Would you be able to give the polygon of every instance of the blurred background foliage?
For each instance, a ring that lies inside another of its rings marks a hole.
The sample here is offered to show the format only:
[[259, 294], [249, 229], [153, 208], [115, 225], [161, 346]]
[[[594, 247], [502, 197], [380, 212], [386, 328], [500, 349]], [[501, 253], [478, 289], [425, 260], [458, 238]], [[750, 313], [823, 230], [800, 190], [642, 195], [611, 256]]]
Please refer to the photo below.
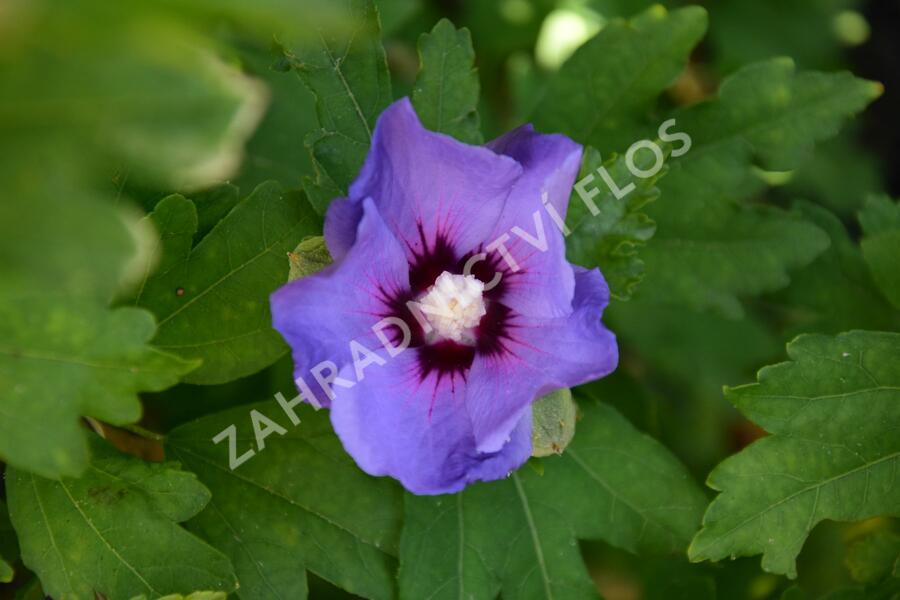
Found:
[[[317, 160], [307, 147], [322, 121], [322, 108], [286, 56], [309, 65], [306, 49], [324, 34], [337, 41], [376, 35], [369, 22], [348, 20], [341, 3], [327, 0], [136, 0], [120, 3], [97, 0], [0, 0], [0, 180], [4, 184], [0, 206], [0, 301], [9, 303], [3, 318], [16, 319], [19, 297], [60, 296], [73, 306], [105, 305], [141, 273], [141, 260], [122, 261], [128, 247], [143, 248], [137, 220], [170, 192], [188, 193], [213, 225], [262, 181], [275, 180], [290, 190], [310, 189]], [[616, 407], [636, 426], [664, 442], [701, 482], [716, 464], [763, 434], [724, 400], [721, 387], [753, 381], [757, 368], [785, 359], [784, 344], [803, 331], [834, 333], [854, 328], [897, 330], [898, 313], [868, 281], [857, 245], [861, 232], [855, 216], [871, 193], [900, 194], [900, 130], [896, 108], [900, 99], [900, 4], [886, 0], [718, 0], [700, 3], [709, 11], [709, 31], [674, 84], [641, 117], [647, 123], [675, 108], [692, 106], [714, 94], [723, 79], [748, 63], [781, 56], [792, 57], [799, 70], [845, 70], [885, 84], [886, 93], [857, 119], [788, 171], [756, 170], [734, 196], [749, 205], [785, 208], [825, 231], [832, 242], [827, 250], [791, 269], [790, 282], [741, 294], [733, 311], [691, 302], [664, 302], [652, 293], [652, 270], [632, 300], [612, 303], [606, 320], [622, 342], [622, 366], [613, 376], [589, 386], [591, 393]], [[396, 97], [412, 94], [419, 66], [417, 40], [443, 16], [471, 32], [481, 90], [479, 115], [486, 140], [522, 123], [540, 106], [545, 88], [576, 48], [618, 18], [633, 16], [653, 4], [647, 0], [378, 0], [384, 49]], [[760, 570], [758, 558], [695, 566], [680, 558], [642, 559], [596, 541], [582, 546], [595, 585], [608, 600], [724, 598], [754, 600], [780, 597], [792, 582]], [[270, 367], [246, 378], [213, 387], [182, 383], [166, 391], [143, 394], [144, 426], [162, 432], [199, 416], [291, 390], [291, 362], [287, 355]], [[896, 529], [893, 521], [878, 519], [853, 525], [825, 522], [815, 529], [800, 558], [797, 598], [814, 598], [855, 581], [849, 547], [872, 532]], [[19, 565], [14, 583], [0, 587], [0, 598], [34, 598], [39, 592], [32, 576]], [[346, 594], [310, 574], [310, 596], [321, 598]], [[11, 538], [0, 521], [0, 543]], [[124, 273], [121, 281], [110, 283], [110, 273]], [[117, 219], [129, 224], [125, 230], [109, 224]]]

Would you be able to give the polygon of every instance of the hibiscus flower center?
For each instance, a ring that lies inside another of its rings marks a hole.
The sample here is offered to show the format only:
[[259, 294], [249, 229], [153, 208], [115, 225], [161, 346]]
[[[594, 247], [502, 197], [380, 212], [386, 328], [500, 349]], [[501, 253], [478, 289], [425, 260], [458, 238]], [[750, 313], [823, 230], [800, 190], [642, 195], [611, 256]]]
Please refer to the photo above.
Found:
[[487, 311], [483, 295], [485, 284], [474, 276], [455, 274], [444, 270], [418, 302], [421, 309], [434, 330], [427, 335], [428, 341], [449, 340], [468, 345], [474, 345], [475, 341], [474, 331]]

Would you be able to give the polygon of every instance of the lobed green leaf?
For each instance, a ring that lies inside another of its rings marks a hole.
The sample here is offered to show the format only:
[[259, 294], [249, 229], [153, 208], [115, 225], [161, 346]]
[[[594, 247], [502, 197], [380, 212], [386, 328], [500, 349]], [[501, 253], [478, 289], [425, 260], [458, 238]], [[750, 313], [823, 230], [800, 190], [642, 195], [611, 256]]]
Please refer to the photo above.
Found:
[[694, 562], [763, 553], [762, 569], [796, 578], [795, 559], [811, 529], [822, 520], [857, 521], [875, 516], [900, 514], [895, 475], [900, 459], [900, 439], [895, 432], [900, 413], [900, 334], [856, 331], [835, 336], [801, 335], [787, 347], [791, 362], [764, 368], [759, 372], [759, 383], [726, 389], [727, 398], [746, 416], [772, 434], [722, 462], [709, 476], [708, 485], [721, 492], [708, 508], [702, 528], [692, 542], [688, 552]]
[[697, 309], [713, 308], [733, 317], [742, 313], [739, 297], [777, 290], [789, 284], [788, 271], [808, 264], [829, 245], [827, 236], [816, 227], [782, 211], [747, 206], [739, 202], [765, 188], [754, 167], [780, 171], [794, 169], [807, 159], [815, 142], [834, 136], [843, 120], [859, 112], [882, 92], [880, 86], [845, 73], [831, 74], [812, 72], [796, 73], [791, 60], [774, 59], [745, 67], [723, 82], [717, 97], [674, 114], [679, 130], [692, 136], [691, 150], [670, 162], [670, 172], [659, 185], [664, 200], [647, 209], [659, 227], [655, 238], [643, 254], [649, 272], [641, 297], [656, 298]]
[[[244, 600], [301, 599], [307, 596], [306, 570], [346, 590], [368, 598], [385, 599], [396, 596], [395, 570], [400, 521], [400, 488], [393, 480], [371, 478], [360, 471], [333, 432], [326, 411], [317, 412], [305, 404], [296, 408], [296, 426], [275, 400], [241, 407], [199, 419], [173, 430], [166, 445], [170, 455], [195, 471], [214, 496], [208, 508], [189, 523], [189, 528], [227, 554], [232, 560], [241, 583], [239, 594]], [[233, 424], [238, 457], [249, 451], [258, 453], [232, 471], [227, 440], [214, 445], [213, 438]], [[269, 436], [258, 437], [251, 423], [255, 418], [261, 430], [272, 428]]]
[[598, 595], [581, 559], [576, 539], [601, 539], [632, 552], [667, 553], [682, 551], [696, 528], [705, 503], [704, 496], [683, 467], [662, 445], [636, 430], [612, 409], [593, 401], [586, 406], [578, 434], [562, 455], [539, 460], [544, 472], [523, 467], [506, 480], [473, 485], [458, 494], [432, 497], [406, 495], [404, 527], [400, 550], [400, 591], [403, 598], [496, 598], [499, 592], [504, 598], [594, 598]]
[[163, 199], [149, 218], [161, 232], [162, 256], [157, 270], [141, 284], [133, 301], [135, 305], [150, 309], [159, 322], [154, 345], [190, 360], [201, 359], [202, 365], [184, 379], [188, 382], [206, 384], [222, 383], [256, 372], [274, 362], [288, 350], [279, 335], [272, 327], [268, 297], [278, 287], [287, 282], [289, 266], [286, 258], [303, 237], [320, 232], [320, 222], [300, 194], [285, 192], [278, 183], [270, 182], [261, 185], [248, 197], [242, 201], [193, 248], [189, 245], [197, 229], [196, 209], [191, 201], [177, 195]]
[[897, 264], [900, 259], [900, 203], [892, 202], [887, 196], [870, 196], [858, 217], [865, 233], [861, 243], [863, 255], [878, 286], [895, 308], [900, 309], [900, 271]]
[[707, 13], [702, 7], [694, 6], [668, 11], [662, 5], [655, 5], [629, 21], [613, 19], [592, 39], [579, 48], [552, 79], [542, 100], [535, 108], [532, 119], [536, 127], [542, 131], [563, 133], [602, 152], [623, 151], [634, 142], [642, 138], [647, 130], [648, 118], [659, 96], [681, 73], [693, 49], [707, 31]]
[[792, 274], [791, 283], [777, 297], [785, 308], [796, 318], [798, 331], [817, 331], [823, 333], [836, 333], [857, 327], [875, 330], [891, 330], [900, 325], [900, 314], [887, 302], [875, 283], [858, 244], [853, 241], [840, 220], [826, 209], [811, 203], [798, 201], [793, 204], [805, 219], [827, 233], [831, 242], [827, 250], [808, 265]]
[[[584, 182], [583, 191], [589, 196], [587, 202], [577, 190], [571, 196], [566, 221], [571, 233], [567, 238], [567, 258], [573, 262], [588, 267], [599, 267], [610, 288], [611, 296], [621, 300], [628, 300], [644, 276], [644, 263], [638, 252], [655, 233], [657, 225], [644, 213], [644, 208], [659, 197], [657, 181], [667, 173], [663, 166], [656, 174], [648, 178], [635, 177], [628, 169], [624, 156], [614, 154], [604, 163], [595, 148], [588, 147], [585, 152], [577, 182]], [[639, 169], [650, 170], [653, 166], [649, 155], [638, 155], [634, 163]], [[598, 169], [603, 169], [615, 189], [605, 180]]]
[[418, 47], [420, 66], [411, 99], [419, 118], [425, 127], [436, 132], [445, 133], [469, 144], [480, 144], [483, 140], [479, 127], [477, 108], [480, 87], [477, 71], [474, 66], [475, 56], [469, 31], [464, 28], [457, 30], [449, 20], [443, 19], [434, 26], [431, 33], [424, 33], [419, 37]]
[[316, 41], [283, 51], [286, 61], [316, 97], [316, 111], [320, 129], [309, 134], [306, 141], [317, 176], [304, 179], [304, 188], [313, 206], [322, 214], [335, 196], [345, 194], [348, 186], [360, 170], [369, 147], [376, 119], [392, 100], [391, 85], [385, 53], [380, 40], [380, 25], [377, 10], [371, 0], [351, 0], [340, 6], [345, 19], [354, 25], [352, 32], [320, 32]]
[[194, 476], [170, 464], [151, 464], [119, 453], [105, 442], [92, 435], [91, 442], [92, 459], [88, 470], [82, 478], [53, 481], [15, 469], [7, 471], [7, 490], [12, 521], [20, 539], [23, 563], [39, 575], [45, 593], [56, 598], [94, 598], [97, 593], [113, 600], [129, 598], [142, 592], [154, 598], [190, 589], [206, 589], [232, 592], [237, 584], [231, 565], [224, 555], [177, 525], [199, 512], [209, 500], [210, 493]]

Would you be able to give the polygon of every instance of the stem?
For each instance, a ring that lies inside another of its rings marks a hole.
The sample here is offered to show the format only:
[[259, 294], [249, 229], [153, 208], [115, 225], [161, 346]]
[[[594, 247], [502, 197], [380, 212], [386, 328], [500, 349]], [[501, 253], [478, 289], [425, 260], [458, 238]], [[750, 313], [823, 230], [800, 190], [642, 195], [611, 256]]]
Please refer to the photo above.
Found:
[[102, 423], [96, 420], [91, 417], [84, 417], [84, 418], [88, 425], [96, 434], [105, 439], [105, 434]]
[[134, 434], [163, 444], [166, 440], [166, 436], [149, 430], [136, 424], [126, 425], [116, 426], [119, 428]]

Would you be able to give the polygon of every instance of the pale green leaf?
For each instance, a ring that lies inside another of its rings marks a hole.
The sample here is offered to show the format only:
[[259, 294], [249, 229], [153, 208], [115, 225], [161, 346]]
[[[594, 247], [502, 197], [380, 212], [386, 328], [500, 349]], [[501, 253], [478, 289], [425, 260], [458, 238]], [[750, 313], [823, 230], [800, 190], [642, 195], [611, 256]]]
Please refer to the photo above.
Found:
[[811, 529], [822, 520], [855, 521], [879, 515], [900, 514], [900, 500], [894, 478], [900, 462], [900, 438], [895, 434], [900, 412], [900, 334], [855, 331], [832, 337], [809, 335], [799, 337], [787, 347], [791, 361], [760, 370], [758, 383], [725, 390], [729, 399], [745, 415], [771, 434], [721, 463], [710, 475], [708, 485], [721, 492], [706, 511], [703, 528], [694, 539], [688, 552], [693, 560], [717, 560], [730, 556], [763, 554], [762, 567], [767, 571], [796, 577], [795, 559]]
[[443, 19], [434, 26], [431, 33], [424, 33], [420, 36], [418, 44], [420, 67], [412, 94], [412, 102], [420, 119], [425, 127], [433, 131], [448, 134], [466, 143], [479, 144], [483, 141], [479, 128], [477, 109], [480, 88], [477, 71], [474, 66], [475, 56], [469, 31], [464, 28], [457, 30], [449, 20]]
[[[187, 595], [177, 594], [170, 594], [159, 598], [158, 600], [226, 600], [228, 594], [224, 592], [202, 591], [194, 592]], [[148, 600], [144, 594], [131, 599], [132, 600]]]
[[242, 143], [254, 126], [265, 99], [261, 86], [218, 58], [213, 41], [174, 19], [171, 10], [146, 3], [123, 5], [87, 0], [50, 7], [44, 3], [31, 3], [12, 19], [4, 19], [0, 61], [4, 65], [0, 79], [0, 173], [5, 183], [4, 202], [0, 203], [0, 407], [0, 457], [12, 465], [51, 477], [80, 474], [86, 466], [87, 448], [78, 425], [81, 415], [123, 423], [140, 418], [138, 392], [164, 389], [195, 365], [161, 353], [146, 344], [156, 329], [150, 314], [132, 309], [110, 312], [106, 308], [121, 284], [134, 245], [122, 220], [133, 220], [124, 201], [114, 204], [99, 191], [118, 162], [124, 172], [160, 183], [198, 187], [230, 174], [239, 160]]
[[602, 152], [624, 151], [634, 142], [644, 137], [649, 115], [654, 107], [658, 97], [676, 78], [684, 67], [692, 50], [704, 35], [707, 23], [706, 11], [698, 5], [668, 12], [662, 5], [656, 5], [629, 21], [618, 19], [609, 22], [595, 37], [584, 44], [564, 65], [551, 81], [543, 98], [534, 111], [532, 119], [536, 127], [542, 131], [563, 133]]
[[300, 242], [297, 246], [288, 256], [290, 266], [288, 279], [290, 281], [316, 273], [332, 263], [332, 259], [323, 236], [312, 236]]
[[541, 457], [562, 453], [574, 438], [577, 413], [577, 407], [568, 388], [562, 388], [535, 401], [532, 406], [532, 456]]
[[[153, 342], [156, 346], [188, 359], [201, 359], [203, 364], [184, 381], [206, 384], [222, 383], [256, 372], [272, 363], [287, 351], [282, 339], [272, 328], [268, 300], [270, 294], [288, 279], [287, 255], [303, 237], [320, 231], [320, 223], [300, 194], [286, 192], [275, 182], [260, 185], [249, 197], [242, 201], [192, 249], [184, 242], [192, 225], [196, 228], [196, 214], [192, 203], [183, 197], [175, 196], [164, 199], [150, 217], [160, 228], [163, 241], [161, 268], [146, 281], [135, 300], [136, 305], [151, 309], [158, 319], [158, 330]], [[172, 236], [165, 228], [166, 223], [172, 227]]]
[[153, 464], [120, 454], [104, 441], [92, 436], [92, 462], [82, 478], [52, 481], [15, 469], [7, 471], [7, 490], [12, 521], [20, 538], [23, 562], [40, 577], [45, 593], [56, 598], [94, 598], [97, 593], [111, 600], [126, 599], [143, 592], [154, 599], [166, 594], [197, 589], [232, 591], [237, 584], [228, 558], [177, 525], [200, 511], [209, 500], [210, 493], [193, 475], [168, 464]]
[[15, 42], [0, 49], [5, 67], [0, 86], [3, 108], [0, 118], [0, 150], [15, 159], [46, 164], [48, 152], [61, 172], [68, 168], [99, 172], [108, 169], [108, 159], [120, 161], [132, 172], [172, 186], [198, 188], [229, 177], [239, 164], [244, 141], [251, 135], [266, 105], [264, 86], [218, 58], [213, 41], [176, 20], [171, 12], [154, 4], [119, 6], [92, 0], [86, 0], [35, 12], [40, 18], [20, 18], [8, 35], [29, 41], [22, 51], [8, 52], [21, 46]]
[[58, 189], [59, 182], [49, 178], [40, 189], [25, 188], [15, 202], [0, 203], [0, 360], [0, 458], [11, 465], [50, 477], [80, 475], [87, 463], [87, 448], [79, 422], [80, 416], [90, 416], [120, 424], [136, 421], [141, 415], [138, 391], [159, 391], [174, 384], [196, 364], [158, 351], [147, 344], [156, 330], [151, 314], [133, 309], [110, 311], [107, 307], [120, 283], [124, 267], [134, 247], [119, 210], [94, 198], [76, 186], [73, 190]]
[[197, 366], [197, 361], [186, 361], [147, 346], [155, 331], [154, 319], [148, 312], [130, 307], [110, 311], [89, 301], [58, 294], [43, 293], [0, 296], [0, 388], [4, 392], [0, 407], [0, 456], [11, 465], [50, 477], [78, 476], [86, 466], [88, 451], [78, 419], [83, 414], [114, 424], [132, 423], [141, 417], [141, 406], [136, 394], [140, 391], [159, 391], [177, 383], [180, 377]]
[[[396, 594], [395, 572], [401, 513], [401, 490], [393, 480], [371, 478], [358, 469], [333, 432], [326, 410], [317, 412], [305, 404], [294, 409], [300, 421], [296, 426], [274, 400], [240, 407], [195, 421], [172, 431], [166, 447], [171, 457], [193, 469], [214, 494], [209, 507], [189, 524], [190, 529], [226, 553], [234, 564], [241, 583], [239, 594], [244, 600], [301, 599], [307, 596], [306, 570], [354, 594], [376, 599], [393, 598]], [[236, 457], [252, 450], [256, 454], [231, 471], [227, 440], [214, 445], [213, 438], [233, 424], [236, 428]], [[281, 435], [276, 429], [263, 439], [264, 449], [257, 445], [252, 424], [253, 417], [265, 430], [267, 417], [285, 431]]]
[[611, 408], [592, 402], [585, 405], [577, 436], [562, 455], [537, 460], [543, 465], [543, 474], [525, 467], [506, 480], [472, 485], [459, 494], [433, 497], [406, 495], [404, 531], [401, 543], [400, 590], [403, 598], [496, 598], [499, 592], [503, 598], [594, 598], [598, 595], [581, 559], [577, 539], [598, 539], [633, 552], [666, 553], [683, 551], [698, 524], [706, 499], [679, 462], [657, 442], [639, 432]]
[[897, 264], [900, 260], [900, 203], [892, 202], [887, 196], [870, 196], [859, 216], [864, 233], [861, 243], [862, 251], [873, 277], [883, 293], [896, 308], [900, 309], [900, 269]]
[[53, 186], [34, 195], [26, 194], [18, 201], [0, 203], [0, 281], [0, 293], [18, 293], [25, 289], [55, 291], [64, 290], [67, 295], [92, 300], [99, 304], [108, 304], [116, 290], [124, 264], [134, 249], [134, 244], [122, 222], [121, 214], [108, 205], [78, 190], [60, 202], [64, 190]]

